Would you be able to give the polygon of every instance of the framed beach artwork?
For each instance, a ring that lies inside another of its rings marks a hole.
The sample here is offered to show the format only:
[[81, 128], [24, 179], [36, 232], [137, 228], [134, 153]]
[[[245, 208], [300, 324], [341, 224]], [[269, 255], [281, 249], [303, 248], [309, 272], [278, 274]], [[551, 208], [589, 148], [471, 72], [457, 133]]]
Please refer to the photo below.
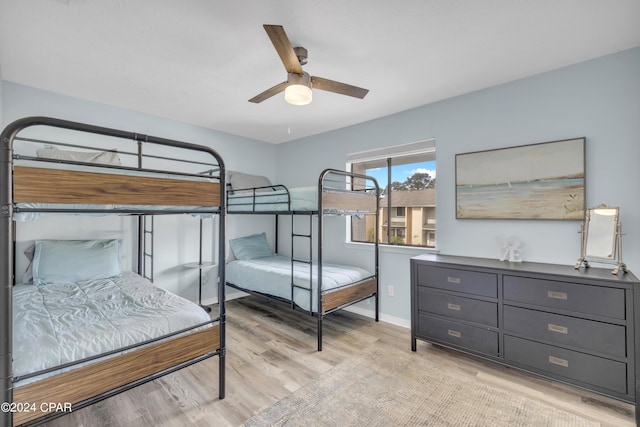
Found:
[[460, 154], [456, 154], [456, 219], [534, 219], [557, 220], [583, 220], [585, 205], [585, 137]]

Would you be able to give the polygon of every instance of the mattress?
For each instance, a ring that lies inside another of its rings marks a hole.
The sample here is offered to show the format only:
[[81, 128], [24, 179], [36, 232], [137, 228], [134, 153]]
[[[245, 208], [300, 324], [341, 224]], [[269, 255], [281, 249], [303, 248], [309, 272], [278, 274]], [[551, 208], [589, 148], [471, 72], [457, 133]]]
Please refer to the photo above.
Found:
[[[311, 187], [299, 187], [286, 190], [281, 186], [275, 186], [273, 191], [263, 189], [257, 190], [254, 195], [253, 190], [240, 190], [233, 193], [228, 193], [227, 202], [227, 211], [231, 213], [254, 212], [276, 213], [281, 212], [315, 212], [319, 211], [318, 200], [319, 191], [317, 186]], [[375, 193], [350, 191], [326, 188], [322, 190], [324, 207], [321, 212], [326, 215], [351, 215], [358, 216], [375, 213], [376, 200]], [[333, 197], [333, 203], [337, 202], [335, 196], [343, 199], [346, 194], [349, 198], [347, 207], [346, 198], [331, 206], [326, 205], [327, 201]]]
[[[187, 211], [191, 215], [206, 218], [214, 215], [211, 211], [216, 211], [220, 207], [194, 206], [172, 206], [150, 205], [96, 205], [74, 204], [31, 203], [17, 203], [16, 206], [19, 210], [23, 208], [31, 209], [77, 211], [80, 210], [95, 210], [98, 212], [63, 212], [68, 215], [72, 214], [94, 216], [103, 216], [112, 215], [119, 211], [151, 211], [155, 213], [167, 213], [174, 212], [179, 213]], [[27, 222], [36, 220], [42, 212], [24, 212], [14, 211], [13, 216], [14, 221]]]
[[[229, 194], [227, 208], [228, 212], [250, 212], [254, 211], [259, 212], [298, 211], [313, 211], [318, 209], [318, 186], [290, 188], [288, 192], [279, 186], [273, 191], [256, 191], [255, 196], [252, 190], [241, 190]], [[292, 204], [289, 206], [289, 199]]]
[[[22, 222], [34, 221], [41, 214], [37, 212], [19, 212], [20, 209], [66, 210], [98, 210], [98, 212], [76, 212], [80, 215], [105, 216], [114, 214], [106, 211], [151, 211], [160, 213], [189, 211], [192, 216], [209, 217], [213, 216], [212, 211], [218, 210], [220, 206], [172, 206], [150, 205], [120, 205], [112, 204], [108, 205], [41, 203], [15, 203], [15, 207], [19, 209], [13, 213], [13, 219]], [[157, 172], [139, 171], [129, 169], [125, 170], [100, 168], [100, 164], [94, 167], [73, 165], [67, 165], [69, 170], [84, 172], [95, 172], [134, 176], [184, 180], [191, 181], [218, 181], [214, 178], [203, 176], [192, 176]], [[48, 169], [61, 169], [58, 164], [50, 164], [39, 162], [29, 161], [24, 164], [30, 166], [35, 166]], [[67, 214], [75, 212], [64, 212]]]
[[[209, 321], [210, 317], [201, 307], [183, 298], [155, 286], [148, 280], [132, 272], [125, 272], [112, 278], [74, 283], [61, 283], [38, 286], [27, 284], [15, 285], [13, 291], [13, 375], [17, 377], [115, 350], [147, 340], [155, 338]], [[50, 373], [22, 380], [16, 385], [23, 385], [54, 374]], [[58, 373], [73, 369], [77, 365], [53, 372]]]
[[[225, 270], [226, 281], [239, 287], [249, 290], [278, 297], [290, 301], [291, 299], [291, 261], [289, 257], [275, 255], [275, 256], [246, 260], [235, 260], [228, 263]], [[374, 275], [363, 268], [336, 264], [323, 263], [322, 270], [322, 290], [325, 291], [360, 281]], [[295, 304], [306, 310], [310, 309], [311, 294], [313, 294], [312, 310], [317, 313], [317, 265], [313, 264], [312, 269], [312, 293], [305, 289], [294, 288], [293, 297]], [[295, 262], [294, 275], [294, 284], [309, 288], [310, 270], [309, 264]]]

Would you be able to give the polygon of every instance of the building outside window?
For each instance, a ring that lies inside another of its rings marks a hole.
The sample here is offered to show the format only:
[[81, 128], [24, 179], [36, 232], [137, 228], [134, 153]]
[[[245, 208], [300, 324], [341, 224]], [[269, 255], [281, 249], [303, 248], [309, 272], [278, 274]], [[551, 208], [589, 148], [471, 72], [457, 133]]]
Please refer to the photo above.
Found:
[[[352, 154], [348, 156], [348, 167], [353, 172], [373, 176], [377, 180], [381, 190], [379, 231], [379, 243], [386, 244], [436, 248], [436, 156], [434, 139], [392, 147]], [[375, 223], [373, 216], [352, 217], [350, 225], [351, 242], [373, 242]]]

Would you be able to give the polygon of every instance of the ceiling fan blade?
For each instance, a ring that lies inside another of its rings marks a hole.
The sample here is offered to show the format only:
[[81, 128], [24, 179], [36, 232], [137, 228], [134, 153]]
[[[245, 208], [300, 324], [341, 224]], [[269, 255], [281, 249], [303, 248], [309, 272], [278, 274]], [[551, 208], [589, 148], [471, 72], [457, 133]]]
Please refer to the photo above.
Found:
[[312, 76], [311, 79], [313, 89], [318, 89], [354, 97], [362, 99], [366, 96], [369, 91], [370, 90], [350, 85], [327, 79], [319, 77]]
[[264, 27], [288, 73], [302, 74], [303, 72], [302, 67], [285, 32], [283, 27], [279, 25], [269, 25], [265, 24]]
[[248, 102], [259, 103], [285, 90], [287, 86], [287, 82], [283, 82], [279, 84], [272, 87], [268, 89], [256, 96], [250, 99]]

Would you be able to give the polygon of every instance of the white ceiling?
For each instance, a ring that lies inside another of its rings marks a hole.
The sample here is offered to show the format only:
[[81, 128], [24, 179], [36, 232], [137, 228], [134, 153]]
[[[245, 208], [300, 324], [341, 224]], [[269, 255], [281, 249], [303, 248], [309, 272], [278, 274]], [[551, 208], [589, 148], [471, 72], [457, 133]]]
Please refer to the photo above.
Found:
[[[0, 0], [0, 66], [4, 80], [274, 143], [283, 142], [359, 123], [437, 101], [640, 45], [640, 0], [185, 0]], [[370, 89], [363, 100], [316, 90], [311, 105], [297, 107], [286, 104], [281, 93], [259, 104], [248, 103], [248, 99], [286, 79], [286, 72], [262, 25], [283, 24], [293, 46], [303, 45], [309, 52], [309, 63], [303, 68], [310, 74]]]

